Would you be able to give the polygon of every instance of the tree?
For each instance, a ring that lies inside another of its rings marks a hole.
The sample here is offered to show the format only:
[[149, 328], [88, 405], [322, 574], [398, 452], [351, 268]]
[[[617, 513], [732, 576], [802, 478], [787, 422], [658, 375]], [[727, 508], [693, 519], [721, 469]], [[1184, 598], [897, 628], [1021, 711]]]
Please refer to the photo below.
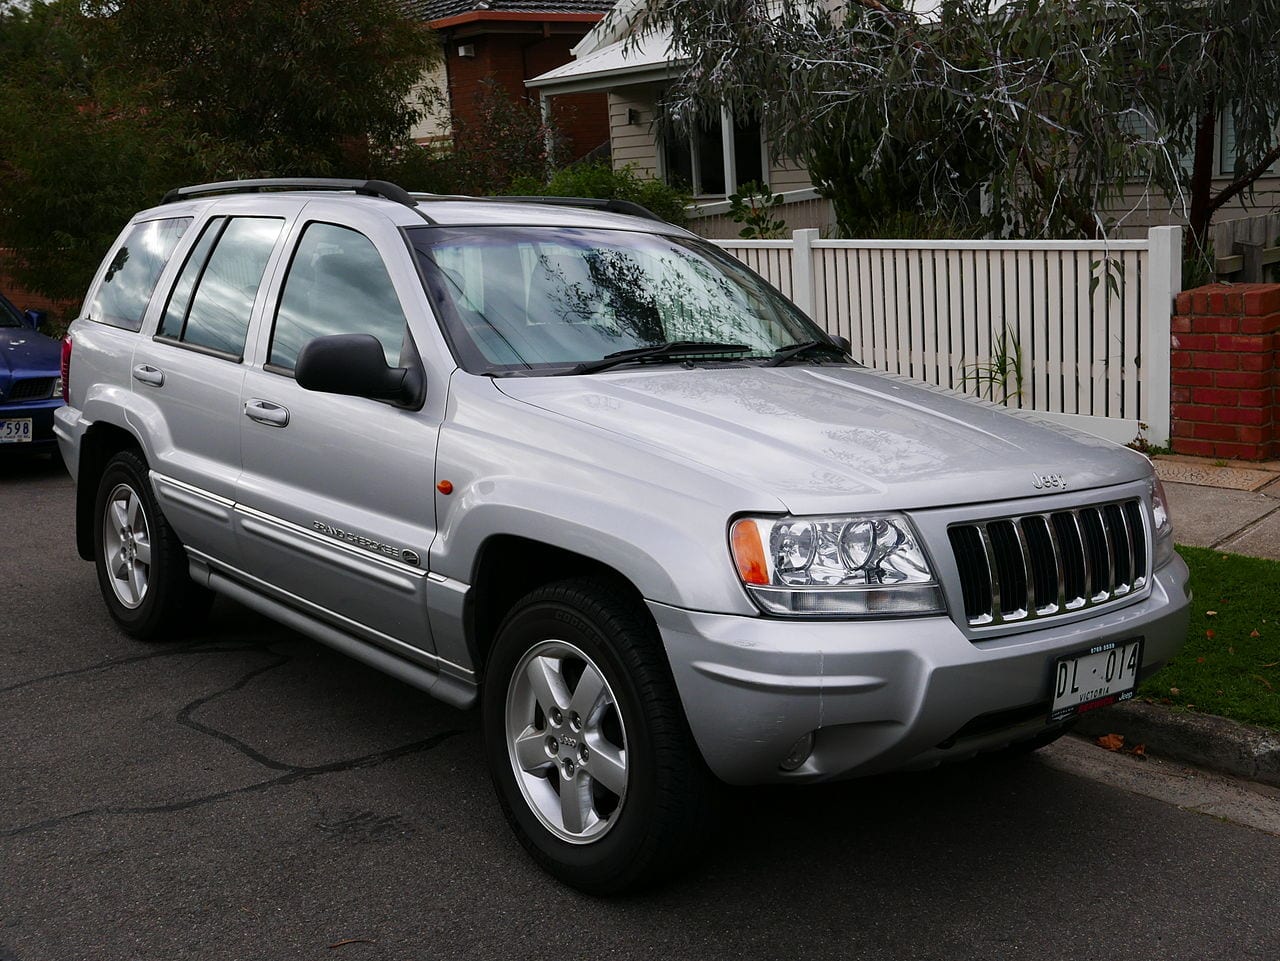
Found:
[[380, 157], [404, 142], [417, 114], [409, 94], [438, 51], [432, 35], [394, 0], [53, 0], [0, 10], [0, 245], [17, 250], [19, 279], [34, 289], [59, 299], [81, 295], [106, 247], [132, 212], [156, 202], [165, 189], [179, 184], [245, 176], [322, 175], [365, 176]]
[[[636, 15], [635, 30], [667, 29], [689, 64], [671, 95], [673, 123], [687, 122], [712, 104], [761, 115], [776, 151], [806, 162], [846, 230], [876, 206], [956, 212], [961, 220], [1028, 236], [1099, 236], [1113, 226], [1107, 216], [1135, 186], [1164, 194], [1191, 219], [1192, 244], [1202, 246], [1213, 211], [1242, 192], [1279, 156], [1280, 68], [1275, 42], [1280, 20], [1280, 0], [1202, 0], [1191, 5], [1168, 0], [1123, 3], [1116, 0], [945, 0], [920, 13], [888, 0], [853, 0], [841, 6], [815, 0], [648, 0]], [[1209, 175], [1216, 115], [1226, 107], [1237, 124], [1239, 151], [1236, 181], [1215, 195]]]

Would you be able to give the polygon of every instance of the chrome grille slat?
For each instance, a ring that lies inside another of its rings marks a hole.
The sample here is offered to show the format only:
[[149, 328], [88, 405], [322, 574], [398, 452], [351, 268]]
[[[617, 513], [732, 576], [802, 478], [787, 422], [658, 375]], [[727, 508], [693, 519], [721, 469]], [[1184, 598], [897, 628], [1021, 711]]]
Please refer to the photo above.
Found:
[[1066, 591], [1066, 576], [1064, 554], [1058, 541], [1056, 528], [1051, 515], [1046, 518], [1045, 525], [1053, 553], [1054, 568], [1056, 572], [1058, 593], [1057, 598], [1056, 613], [1064, 610], [1067, 602]]
[[1101, 504], [986, 519], [950, 525], [950, 538], [963, 589], [965, 615], [970, 627], [986, 627], [1057, 616], [1105, 604], [1131, 594], [1147, 584], [1149, 551], [1144, 509], [1138, 498]]
[[990, 620], [985, 623], [1000, 623], [1003, 619], [1000, 580], [992, 541], [986, 525], [976, 525], [986, 557], [989, 582], [991, 586], [991, 603], [989, 613]]

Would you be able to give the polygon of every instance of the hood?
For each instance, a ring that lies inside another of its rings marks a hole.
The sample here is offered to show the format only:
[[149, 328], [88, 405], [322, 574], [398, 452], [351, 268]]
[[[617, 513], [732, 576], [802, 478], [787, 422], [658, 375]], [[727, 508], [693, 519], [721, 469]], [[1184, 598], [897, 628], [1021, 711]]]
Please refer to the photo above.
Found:
[[31, 376], [59, 376], [61, 361], [61, 346], [59, 341], [27, 328], [0, 327], [0, 375], [13, 372]]
[[1114, 485], [1150, 476], [1150, 464], [1142, 455], [1091, 435], [1016, 416], [999, 407], [893, 375], [853, 367], [789, 366], [774, 368], [665, 368], [580, 376], [498, 379], [494, 383], [509, 397], [631, 439], [667, 456], [724, 474], [777, 496], [791, 512], [808, 514], [851, 509], [912, 509], [1062, 493], [1063, 486], [1037, 486], [1040, 475], [1060, 475], [1067, 491]]

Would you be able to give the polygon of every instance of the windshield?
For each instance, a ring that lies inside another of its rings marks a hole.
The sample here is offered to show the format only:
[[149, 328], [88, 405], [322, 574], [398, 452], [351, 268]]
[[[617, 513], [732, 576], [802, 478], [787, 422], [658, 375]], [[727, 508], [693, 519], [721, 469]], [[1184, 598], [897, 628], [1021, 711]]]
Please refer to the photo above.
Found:
[[617, 352], [678, 342], [741, 346], [744, 350], [680, 358], [684, 362], [735, 364], [773, 358], [776, 351], [797, 343], [825, 339], [825, 334], [776, 291], [713, 245], [696, 240], [641, 232], [555, 227], [419, 227], [409, 231], [432, 299], [464, 369], [474, 373], [559, 373]]
[[18, 327], [23, 326], [23, 320], [21, 312], [4, 296], [0, 294], [0, 327]]

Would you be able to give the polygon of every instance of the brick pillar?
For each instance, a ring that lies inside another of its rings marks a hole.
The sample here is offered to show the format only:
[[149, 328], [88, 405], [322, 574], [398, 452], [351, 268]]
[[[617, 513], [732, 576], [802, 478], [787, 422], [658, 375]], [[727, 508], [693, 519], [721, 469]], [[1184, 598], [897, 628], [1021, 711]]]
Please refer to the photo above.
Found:
[[1215, 284], [1180, 293], [1172, 323], [1171, 385], [1172, 405], [1172, 449], [1178, 453], [1230, 459], [1267, 460], [1280, 457], [1280, 331], [1280, 284]]

